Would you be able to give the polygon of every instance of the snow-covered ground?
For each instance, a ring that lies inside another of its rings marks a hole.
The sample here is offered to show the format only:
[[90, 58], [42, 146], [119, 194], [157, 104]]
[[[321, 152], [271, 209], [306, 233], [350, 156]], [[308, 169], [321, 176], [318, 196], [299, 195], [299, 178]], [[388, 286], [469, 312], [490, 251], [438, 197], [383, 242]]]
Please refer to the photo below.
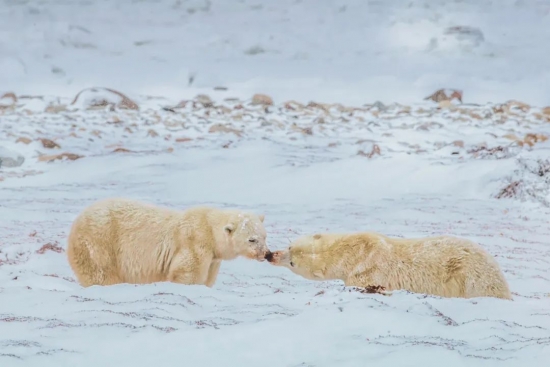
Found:
[[[439, 366], [443, 360], [453, 366], [546, 365], [550, 354], [550, 226], [548, 202], [548, 173], [535, 158], [548, 157], [549, 141], [526, 144], [511, 140], [511, 135], [523, 138], [528, 133], [541, 137], [550, 135], [550, 126], [535, 107], [526, 112], [501, 106], [442, 108], [430, 106], [372, 106], [353, 109], [343, 106], [252, 106], [247, 100], [205, 107], [197, 101], [188, 101], [185, 107], [167, 111], [159, 107], [163, 102], [141, 101], [141, 111], [72, 109], [59, 104], [45, 112], [46, 100], [25, 100], [2, 115], [3, 146], [26, 157], [22, 167], [4, 169], [0, 202], [2, 245], [0, 249], [0, 357], [10, 366], [73, 366], [174, 364], [176, 360], [195, 365], [238, 366], [361, 366], [365, 365]], [[77, 213], [95, 200], [111, 196], [126, 196], [176, 208], [200, 204], [242, 208], [265, 214], [270, 248], [281, 249], [298, 235], [315, 232], [373, 230], [395, 236], [453, 234], [476, 240], [498, 258], [514, 294], [513, 302], [493, 299], [446, 299], [402, 292], [390, 296], [368, 295], [345, 289], [340, 282], [312, 282], [264, 262], [238, 260], [224, 263], [215, 288], [166, 284], [80, 288], [75, 282], [64, 253], [68, 230]], [[523, 183], [510, 198], [494, 198], [520, 176]], [[46, 161], [65, 151], [79, 159]], [[540, 168], [531, 173], [522, 161]]]
[[[546, 61], [550, 48], [550, 4], [545, 1], [260, 1], [5, 1], [0, 4], [0, 366], [142, 366], [183, 364], [193, 366], [397, 366], [547, 366], [550, 356], [550, 111], [550, 76]], [[264, 262], [240, 259], [224, 263], [214, 288], [163, 283], [82, 288], [76, 283], [65, 254], [66, 236], [77, 213], [99, 198], [124, 196], [176, 208], [203, 205], [240, 208], [265, 214], [269, 248], [278, 250], [303, 233], [372, 230], [400, 238], [449, 233], [475, 240], [496, 257], [509, 283], [515, 300], [450, 299], [397, 291], [390, 297], [345, 288], [341, 282], [313, 282]], [[439, 87], [463, 88], [465, 104], [421, 100]], [[443, 34], [451, 26], [475, 26], [483, 32], [483, 40], [475, 30], [456, 36]], [[254, 92], [273, 96], [274, 104], [261, 104], [262, 98], [251, 99]], [[116, 89], [130, 98], [102, 89], [79, 91], [98, 85]]]

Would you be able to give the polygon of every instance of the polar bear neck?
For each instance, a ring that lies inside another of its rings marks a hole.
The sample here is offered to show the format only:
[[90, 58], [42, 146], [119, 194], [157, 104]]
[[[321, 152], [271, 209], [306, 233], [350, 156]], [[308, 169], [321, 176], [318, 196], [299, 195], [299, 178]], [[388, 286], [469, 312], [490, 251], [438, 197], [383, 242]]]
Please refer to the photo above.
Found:
[[213, 251], [214, 259], [223, 260], [230, 260], [234, 259], [239, 256], [236, 251], [229, 235], [225, 232], [224, 228], [227, 224], [227, 216], [222, 215], [218, 212], [213, 215], [208, 215], [207, 220], [210, 227], [213, 239]]
[[[311, 264], [316, 264], [309, 272], [305, 272], [302, 276], [314, 280], [345, 280], [347, 277], [347, 269], [348, 267], [343, 253], [336, 248], [331, 246], [324, 248], [317, 249], [313, 247], [306, 246], [304, 249], [297, 246], [293, 251], [301, 251], [300, 256], [308, 259], [307, 262]], [[291, 270], [300, 274], [302, 273], [295, 268], [290, 267]]]
[[338, 279], [346, 281], [349, 278], [350, 274], [367, 273], [371, 272], [379, 267], [378, 261], [372, 259], [381, 259], [384, 263], [392, 251], [392, 247], [383, 236], [377, 236], [358, 234], [360, 235], [335, 237], [333, 244], [327, 248], [331, 255], [326, 257], [327, 271], [324, 275], [329, 279]]

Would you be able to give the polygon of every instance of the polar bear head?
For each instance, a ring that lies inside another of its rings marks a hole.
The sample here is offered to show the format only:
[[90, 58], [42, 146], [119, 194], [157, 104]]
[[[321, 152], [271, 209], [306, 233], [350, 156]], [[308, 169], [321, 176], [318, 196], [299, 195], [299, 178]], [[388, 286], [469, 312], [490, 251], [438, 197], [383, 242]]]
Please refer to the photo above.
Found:
[[234, 212], [232, 211], [228, 213], [223, 229], [229, 249], [226, 252], [228, 258], [242, 256], [261, 261], [265, 260], [266, 255], [270, 252], [266, 244], [266, 239], [267, 235], [263, 223], [265, 216], [244, 212]]
[[308, 279], [315, 280], [324, 280], [328, 279], [326, 275], [328, 257], [326, 242], [321, 234], [302, 236], [291, 243], [287, 249], [273, 252], [266, 255], [266, 259], [273, 265], [286, 267], [296, 274]]

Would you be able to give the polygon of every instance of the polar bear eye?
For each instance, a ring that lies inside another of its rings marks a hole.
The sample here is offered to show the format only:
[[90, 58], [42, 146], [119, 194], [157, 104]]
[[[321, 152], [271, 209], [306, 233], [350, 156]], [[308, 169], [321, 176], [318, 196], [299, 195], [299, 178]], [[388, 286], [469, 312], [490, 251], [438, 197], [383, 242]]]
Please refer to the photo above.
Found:
[[257, 239], [252, 238], [248, 240], [250, 241], [248, 242], [255, 243], [257, 242]]

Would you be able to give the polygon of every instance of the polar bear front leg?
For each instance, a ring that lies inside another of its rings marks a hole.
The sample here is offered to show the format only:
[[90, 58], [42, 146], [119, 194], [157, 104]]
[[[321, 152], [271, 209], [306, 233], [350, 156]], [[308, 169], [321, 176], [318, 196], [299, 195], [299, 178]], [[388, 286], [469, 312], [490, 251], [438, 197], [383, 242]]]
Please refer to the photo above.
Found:
[[188, 251], [182, 251], [176, 255], [173, 260], [167, 275], [167, 280], [171, 282], [189, 285], [196, 284], [204, 285], [206, 281], [211, 261], [204, 259], [192, 252]]
[[221, 264], [221, 260], [213, 260], [209, 267], [207, 279], [205, 283], [206, 286], [211, 287], [215, 284], [220, 267]]
[[168, 276], [168, 281], [176, 283], [189, 285], [196, 284], [197, 284], [196, 278], [196, 274], [194, 271], [187, 269], [178, 268], [170, 272]]

